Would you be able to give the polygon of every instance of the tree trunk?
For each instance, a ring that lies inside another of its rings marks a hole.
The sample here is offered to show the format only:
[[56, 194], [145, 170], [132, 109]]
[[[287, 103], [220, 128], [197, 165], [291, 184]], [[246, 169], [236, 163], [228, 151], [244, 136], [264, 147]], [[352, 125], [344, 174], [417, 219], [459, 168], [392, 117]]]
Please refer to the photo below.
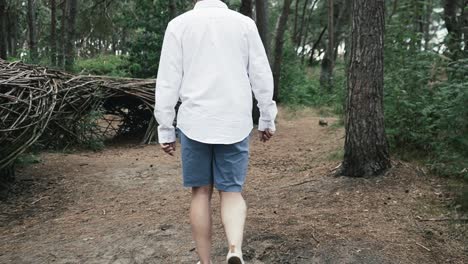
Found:
[[285, 33], [288, 19], [290, 11], [291, 0], [284, 0], [282, 11], [277, 24], [275, 39], [274, 54], [273, 72], [274, 82], [274, 92], [273, 99], [279, 103], [279, 84], [281, 72], [281, 67], [283, 55], [284, 33]]
[[[344, 56], [345, 72], [346, 74], [349, 70], [350, 60], [349, 62], [350, 57], [351, 43], [352, 20], [352, 18], [351, 14], [345, 16], [347, 20], [344, 20], [344, 24], [346, 25], [345, 37]], [[345, 9], [346, 7], [347, 12], [352, 9], [352, 1], [347, 1], [346, 5]]]
[[414, 26], [415, 32], [421, 33], [420, 34], [421, 36], [424, 31], [424, 11], [425, 11], [424, 7], [426, 3], [428, 0], [423, 1], [419, 0], [413, 0], [414, 10]]
[[[307, 6], [309, 2], [309, 0], [305, 0], [304, 4], [302, 8], [302, 14], [300, 28], [298, 32], [297, 31], [296, 42], [297, 48], [302, 43], [304, 36], [304, 28], [307, 32], [307, 26], [308, 18], [307, 20], [308, 14], [306, 13], [307, 9]], [[312, 6], [312, 10], [313, 8], [317, 2], [317, 0], [315, 0]]]
[[267, 54], [270, 55], [270, 41], [269, 34], [268, 13], [268, 0], [256, 0], [256, 22], [259, 32], [261, 38]]
[[10, 11], [7, 14], [7, 19], [8, 49], [7, 54], [12, 57], [18, 57], [17, 50], [17, 41], [19, 33], [18, 30], [18, 24], [17, 17], [19, 12], [18, 11], [17, 7], [14, 5], [10, 7]]
[[36, 9], [35, 2], [37, 0], [28, 0], [28, 22], [29, 42], [30, 58], [33, 63], [37, 63], [38, 59], [37, 45], [36, 26], [36, 22], [35, 13]]
[[[462, 0], [444, 0], [444, 19], [447, 31], [448, 31], [447, 40], [446, 40], [450, 57], [454, 60], [460, 59], [462, 52], [462, 35], [464, 23], [464, 19], [468, 20], [468, 18], [462, 18], [464, 12], [468, 12], [466, 10], [468, 5], [468, 1]], [[457, 14], [458, 5], [461, 7], [461, 14], [459, 17]], [[465, 43], [468, 43], [467, 38], [465, 35]], [[468, 21], [467, 21], [465, 26], [468, 26]], [[465, 47], [466, 51], [468, 49]]]
[[68, 9], [68, 0], [63, 0], [62, 2], [61, 11], [62, 15], [61, 19], [60, 38], [60, 52], [58, 58], [58, 66], [63, 69], [64, 68], [65, 54], [66, 33], [66, 21], [68, 14], [67, 15]]
[[327, 26], [325, 26], [321, 32], [319, 36], [315, 42], [314, 43], [310, 52], [309, 63], [309, 64], [311, 67], [314, 63], [314, 55], [315, 51], [320, 43], [326, 30], [327, 30]]
[[252, 0], [243, 0], [241, 1], [241, 5], [239, 11], [239, 12], [247, 16], [252, 18], [253, 12]]
[[18, 50], [18, 40], [21, 33], [20, 32], [21, 28], [19, 24], [18, 17], [20, 16], [22, 8], [22, 2], [18, 1], [12, 1], [14, 2], [9, 2], [8, 6], [8, 10], [7, 14], [8, 16], [7, 20], [8, 22], [7, 26], [9, 43], [8, 42], [9, 50], [9, 56], [15, 57], [15, 58], [19, 57]]
[[328, 42], [326, 52], [324, 57], [322, 60], [321, 67], [320, 84], [322, 88], [326, 88], [330, 93], [333, 85], [333, 80], [334, 58], [334, 37], [335, 33], [334, 28], [334, 0], [328, 0]]
[[77, 11], [77, 1], [79, 0], [69, 0], [69, 10], [67, 20], [67, 35], [65, 47], [65, 68], [68, 72], [73, 70], [75, 55], [75, 27]]
[[[351, 18], [349, 10], [351, 9], [351, 1], [337, 0], [339, 1], [335, 1], [334, 20], [334, 55], [333, 60], [336, 61], [337, 56], [338, 52], [338, 48], [342, 40], [345, 39], [345, 43], [348, 36], [349, 38], [348, 32], [350, 32]], [[343, 32], [344, 34], [346, 36], [343, 36]]]
[[[270, 30], [269, 32], [268, 13], [268, 0], [255, 0], [256, 14], [256, 22], [260, 37], [261, 37], [265, 50], [268, 56], [270, 56], [270, 40], [269, 36]], [[258, 123], [258, 120], [260, 115], [259, 110], [255, 109], [259, 107], [254, 107], [252, 114], [253, 116], [254, 122]], [[253, 104], [256, 106], [258, 101], [254, 100]]]
[[465, 0], [463, 5], [462, 8], [463, 8], [461, 20], [462, 20], [462, 28], [463, 28], [462, 32], [464, 35], [464, 58], [468, 58], [468, 0]]
[[384, 0], [369, 1], [365, 0], [353, 0], [352, 13], [353, 17], [350, 62], [347, 78], [347, 85], [348, 91], [347, 98], [345, 127], [346, 131], [344, 159], [340, 174], [354, 177], [379, 175], [391, 166], [388, 149], [388, 145], [384, 127], [383, 98], [383, 77], [384, 71], [383, 58], [385, 18], [384, 13]]
[[127, 55], [127, 31], [126, 27], [123, 27], [121, 33], [121, 40], [119, 46], [120, 51], [121, 49], [121, 55]]
[[172, 19], [176, 17], [177, 15], [177, 7], [176, 0], [169, 0], [169, 11], [170, 19]]
[[431, 28], [430, 27], [432, 20], [433, 4], [433, 0], [427, 0], [425, 3], [426, 7], [425, 9], [424, 28], [423, 27], [424, 35], [424, 50], [429, 50], [429, 42], [431, 38], [430, 31]]
[[[299, 11], [298, 13], [299, 8], [299, 4], [300, 0], [296, 0], [295, 2], [294, 11], [294, 23], [293, 28], [292, 41], [297, 45], [299, 45], [297, 41], [298, 35], [298, 19]], [[308, 0], [304, 0], [306, 1]]]
[[7, 32], [7, 5], [6, 0], [0, 0], [0, 58], [5, 59], [7, 59], [8, 35]]
[[[318, 3], [318, 0], [314, 0], [310, 7], [310, 12], [307, 13], [303, 19], [301, 27], [300, 34], [301, 35], [299, 39], [300, 43], [299, 44], [301, 48], [301, 52], [300, 54], [301, 60], [301, 64], [303, 64], [305, 59], [306, 53], [306, 51], [305, 46], [309, 44], [308, 39], [309, 29], [311, 24], [310, 22], [315, 5]], [[304, 6], [303, 13], [306, 14], [306, 6]], [[306, 4], [308, 4], [308, 1], [306, 1]]]
[[113, 55], [117, 55], [117, 48], [118, 38], [117, 33], [116, 31], [118, 30], [114, 30], [114, 32], [112, 34], [112, 53]]
[[50, 38], [50, 51], [51, 49], [50, 56], [51, 63], [54, 67], [55, 66], [57, 65], [57, 50], [56, 31], [56, 5], [55, 0], [50, 0], [51, 18]]

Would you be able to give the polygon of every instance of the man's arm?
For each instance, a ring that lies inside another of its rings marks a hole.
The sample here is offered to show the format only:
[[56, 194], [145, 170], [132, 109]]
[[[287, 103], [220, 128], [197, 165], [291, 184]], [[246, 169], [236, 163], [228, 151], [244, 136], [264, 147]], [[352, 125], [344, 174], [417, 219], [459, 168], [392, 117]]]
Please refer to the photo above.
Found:
[[248, 72], [250, 81], [254, 95], [258, 102], [258, 106], [260, 111], [260, 116], [258, 128], [259, 131], [265, 131], [272, 132], [263, 136], [268, 136], [267, 141], [272, 134], [276, 129], [275, 124], [275, 120], [277, 113], [276, 103], [273, 99], [273, 91], [274, 87], [273, 82], [273, 77], [267, 55], [257, 28], [253, 21], [249, 21], [249, 32], [248, 36], [249, 44], [249, 55]]
[[181, 83], [183, 74], [182, 59], [182, 49], [181, 45], [173, 31], [173, 25], [169, 23], [164, 37], [157, 76], [155, 94], [155, 105], [154, 114], [158, 124], [158, 140], [160, 144], [176, 142], [175, 131], [173, 124], [176, 115], [175, 108], [176, 104], [179, 98], [179, 90]]

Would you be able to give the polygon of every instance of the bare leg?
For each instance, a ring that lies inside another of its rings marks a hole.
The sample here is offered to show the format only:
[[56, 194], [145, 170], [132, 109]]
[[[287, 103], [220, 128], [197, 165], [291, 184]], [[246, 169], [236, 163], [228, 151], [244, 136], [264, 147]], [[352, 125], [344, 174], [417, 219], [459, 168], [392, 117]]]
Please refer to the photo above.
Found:
[[220, 192], [221, 200], [221, 216], [229, 246], [230, 252], [242, 253], [242, 245], [244, 226], [246, 217], [247, 207], [245, 202], [240, 192]]
[[213, 185], [198, 187], [192, 187], [192, 199], [190, 211], [190, 218], [192, 230], [192, 235], [194, 240], [196, 244], [197, 252], [200, 258], [201, 264], [210, 264], [211, 246], [211, 231], [212, 227], [211, 210], [211, 198], [213, 190]]

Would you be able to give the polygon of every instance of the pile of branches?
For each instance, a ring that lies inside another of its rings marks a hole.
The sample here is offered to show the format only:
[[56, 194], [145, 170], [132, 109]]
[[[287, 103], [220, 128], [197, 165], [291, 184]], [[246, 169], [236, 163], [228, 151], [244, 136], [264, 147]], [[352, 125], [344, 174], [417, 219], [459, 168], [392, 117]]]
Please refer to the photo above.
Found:
[[[101, 117], [112, 116], [117, 116], [120, 123], [114, 134], [130, 134], [135, 130], [146, 132], [143, 142], [147, 143], [155, 138], [155, 121], [153, 117], [155, 79], [138, 79], [109, 77], [105, 76], [75, 75], [53, 69], [16, 62], [8, 62], [0, 59], [0, 171], [8, 169], [14, 162], [19, 155], [34, 144], [42, 144], [42, 146], [79, 144], [87, 140], [91, 137], [102, 137], [112, 127], [111, 123], [116, 119]], [[110, 124], [106, 126], [96, 126], [97, 121], [107, 120]]]

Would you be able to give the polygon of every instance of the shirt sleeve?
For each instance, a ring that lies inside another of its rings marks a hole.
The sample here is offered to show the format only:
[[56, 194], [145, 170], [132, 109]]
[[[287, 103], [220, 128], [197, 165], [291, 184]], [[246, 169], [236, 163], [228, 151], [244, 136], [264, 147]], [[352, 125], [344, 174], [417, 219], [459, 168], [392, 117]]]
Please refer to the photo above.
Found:
[[275, 120], [277, 113], [277, 108], [276, 103], [273, 99], [273, 94], [274, 86], [272, 73], [266, 52], [261, 39], [255, 22], [250, 21], [248, 34], [249, 50], [248, 74], [254, 95], [258, 102], [258, 106], [260, 111], [260, 116], [258, 130], [263, 131], [267, 129], [274, 132], [276, 129], [275, 124]]
[[168, 143], [175, 142], [176, 138], [175, 133], [175, 128], [173, 124], [176, 114], [175, 107], [179, 98], [179, 90], [181, 83], [183, 74], [182, 59], [182, 47], [173, 31], [173, 27], [170, 22], [165, 33], [162, 47], [155, 88], [155, 106], [154, 113], [156, 120], [158, 123], [158, 139], [159, 143]]

